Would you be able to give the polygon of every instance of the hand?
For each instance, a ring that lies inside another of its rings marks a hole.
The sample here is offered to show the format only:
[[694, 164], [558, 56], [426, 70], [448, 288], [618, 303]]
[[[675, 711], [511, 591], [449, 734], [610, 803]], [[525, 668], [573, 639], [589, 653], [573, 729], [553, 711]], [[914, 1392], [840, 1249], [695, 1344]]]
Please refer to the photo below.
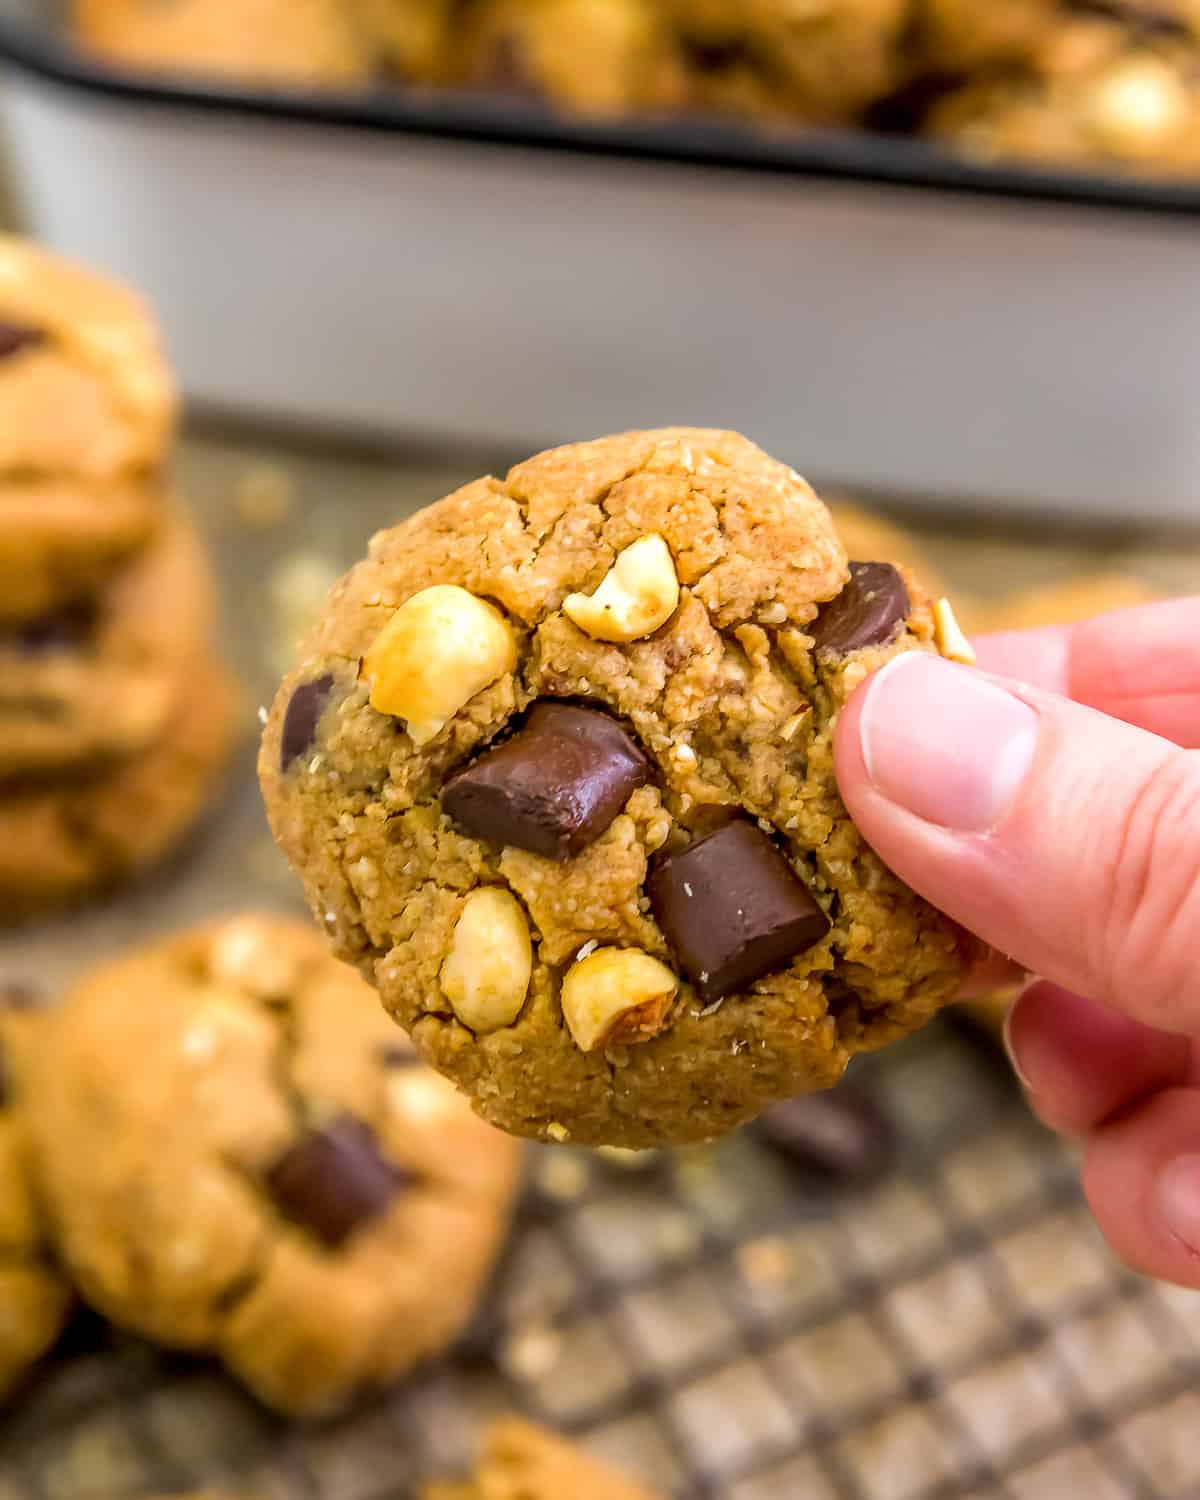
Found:
[[1127, 609], [1072, 627], [995, 635], [978, 641], [979, 673], [924, 654], [902, 654], [862, 686], [840, 718], [836, 747], [840, 791], [858, 826], [888, 865], [924, 896], [1039, 979], [1023, 993], [1009, 1022], [1010, 1050], [1034, 1108], [1047, 1125], [1085, 1138], [1084, 1186], [1095, 1217], [1113, 1247], [1130, 1265], [1153, 1276], [1200, 1288], [1200, 753], [1200, 602], [1199, 598]]

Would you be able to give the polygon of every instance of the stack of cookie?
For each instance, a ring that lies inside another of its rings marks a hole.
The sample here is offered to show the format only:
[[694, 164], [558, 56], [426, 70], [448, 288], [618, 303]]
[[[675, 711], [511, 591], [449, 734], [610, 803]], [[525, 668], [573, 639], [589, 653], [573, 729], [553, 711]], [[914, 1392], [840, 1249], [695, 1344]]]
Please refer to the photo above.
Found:
[[211, 652], [215, 592], [207, 561], [188, 519], [169, 497], [164, 478], [175, 430], [175, 391], [152, 324], [141, 304], [125, 289], [18, 240], [0, 237], [0, 919], [10, 919], [112, 882], [160, 857], [190, 824], [212, 790], [232, 736], [232, 686]]

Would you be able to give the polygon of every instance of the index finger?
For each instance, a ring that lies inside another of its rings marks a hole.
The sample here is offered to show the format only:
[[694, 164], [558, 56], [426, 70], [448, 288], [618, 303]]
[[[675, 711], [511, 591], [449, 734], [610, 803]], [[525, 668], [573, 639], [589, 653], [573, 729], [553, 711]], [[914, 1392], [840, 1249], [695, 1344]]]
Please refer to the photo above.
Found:
[[973, 642], [983, 670], [1039, 686], [1158, 735], [1188, 749], [1200, 748], [1200, 596], [1130, 607], [1075, 624], [1022, 631], [1006, 631], [980, 637]]

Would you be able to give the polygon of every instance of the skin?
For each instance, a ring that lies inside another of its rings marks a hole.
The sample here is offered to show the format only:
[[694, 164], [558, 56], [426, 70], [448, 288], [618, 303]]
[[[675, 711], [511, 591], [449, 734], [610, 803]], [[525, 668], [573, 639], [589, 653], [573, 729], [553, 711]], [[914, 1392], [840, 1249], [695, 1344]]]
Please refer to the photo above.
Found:
[[[996, 685], [996, 719], [977, 712], [953, 724], [953, 696], [968, 669], [941, 662], [880, 672], [860, 689], [841, 716], [836, 745], [839, 787], [855, 822], [887, 863], [919, 892], [1037, 978], [1027, 986], [1008, 1021], [1009, 1051], [1035, 1111], [1050, 1127], [1083, 1139], [1083, 1182], [1094, 1216], [1114, 1249], [1132, 1268], [1200, 1290], [1200, 646], [1200, 597], [1127, 609], [1073, 626], [992, 635], [976, 640], [980, 668]], [[958, 786], [945, 769], [972, 765]], [[1018, 705], [1005, 720], [1000, 696]]]

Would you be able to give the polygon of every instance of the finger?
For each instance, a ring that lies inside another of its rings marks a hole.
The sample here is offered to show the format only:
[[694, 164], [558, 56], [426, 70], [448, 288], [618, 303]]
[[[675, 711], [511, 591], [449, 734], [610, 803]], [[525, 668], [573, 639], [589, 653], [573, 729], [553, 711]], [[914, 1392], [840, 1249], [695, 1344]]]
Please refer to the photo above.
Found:
[[1080, 994], [1089, 994], [1156, 1029], [1200, 1035], [1200, 970], [1195, 933], [1200, 932], [1200, 755], [1051, 694], [972, 671], [926, 654], [905, 653], [868, 680], [841, 714], [836, 740], [839, 788], [858, 827], [888, 865], [939, 908], [1028, 969]]
[[1185, 1084], [1190, 1075], [1191, 1049], [1187, 1039], [1152, 1030], [1110, 1009], [1048, 983], [1039, 981], [1023, 993], [1008, 1016], [1005, 1038], [1016, 1072], [1029, 1092], [1033, 1109], [1049, 1127], [1067, 1134], [1084, 1134], [1155, 1092]]
[[1200, 747], [1200, 597], [1144, 605], [1109, 613], [1075, 625], [986, 635], [974, 640], [980, 667], [994, 674], [1018, 679], [1063, 695], [1189, 748]]
[[1200, 1089], [1173, 1089], [1154, 1096], [1096, 1133], [1089, 1144], [1084, 1164], [1084, 1187], [1094, 1216], [1113, 1248], [1130, 1266], [1150, 1276], [1200, 1289]]

